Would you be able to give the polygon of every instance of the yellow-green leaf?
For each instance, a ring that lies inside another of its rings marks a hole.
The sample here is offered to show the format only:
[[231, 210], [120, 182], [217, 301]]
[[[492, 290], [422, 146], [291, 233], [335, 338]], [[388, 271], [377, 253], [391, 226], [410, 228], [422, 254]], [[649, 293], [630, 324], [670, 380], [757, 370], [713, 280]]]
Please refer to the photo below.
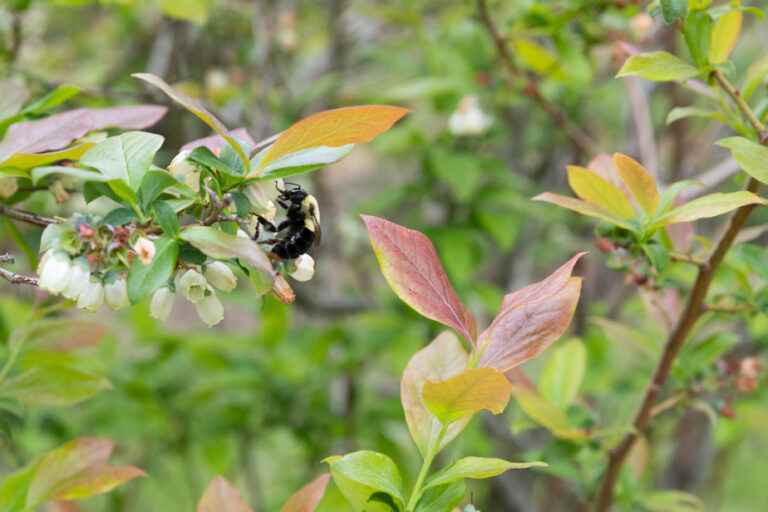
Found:
[[484, 409], [496, 414], [500, 414], [508, 402], [511, 391], [511, 385], [502, 372], [491, 367], [468, 369], [452, 378], [437, 382], [428, 381], [424, 384], [422, 396], [425, 404], [432, 414], [440, 420], [443, 424], [447, 425]]
[[526, 469], [536, 467], [547, 467], [547, 464], [542, 462], [512, 462], [497, 458], [473, 457], [465, 457], [458, 460], [432, 477], [425, 486], [424, 490], [452, 483], [456, 481], [466, 479], [483, 479], [495, 477], [509, 470], [518, 469]]
[[631, 225], [623, 220], [613, 215], [605, 209], [578, 199], [553, 193], [546, 192], [533, 197], [532, 200], [550, 203], [574, 211], [583, 215], [599, 219], [624, 228], [629, 230], [633, 229]]
[[273, 145], [268, 149], [259, 162], [259, 169], [264, 169], [267, 165], [280, 157], [306, 149], [322, 146], [331, 147], [338, 147], [352, 144], [368, 142], [380, 134], [390, 129], [393, 124], [408, 112], [406, 108], [384, 105], [367, 105], [346, 107], [320, 112], [301, 120], [282, 132]]
[[717, 193], [711, 194], [698, 198], [670, 211], [659, 219], [654, 225], [654, 227], [659, 227], [664, 225], [685, 222], [690, 222], [698, 219], [718, 216], [743, 206], [754, 204], [766, 204], [768, 201], [748, 191], [740, 191], [729, 193]]
[[768, 183], [768, 148], [755, 142], [743, 137], [728, 137], [715, 143], [730, 150], [733, 157], [746, 173], [762, 183]]
[[548, 359], [540, 377], [538, 386], [540, 393], [556, 407], [563, 409], [572, 404], [577, 396], [583, 380], [586, 368], [587, 356], [583, 343], [578, 340], [571, 340], [554, 350], [552, 354]]
[[554, 72], [559, 69], [558, 58], [547, 49], [532, 40], [522, 38], [518, 38], [513, 42], [516, 55], [526, 67], [541, 75], [546, 75]]
[[85, 143], [57, 151], [37, 154], [17, 153], [3, 163], [3, 167], [10, 167], [18, 169], [29, 169], [64, 160], [77, 160], [95, 144], [92, 143]]
[[742, 26], [743, 15], [741, 11], [737, 10], [733, 10], [723, 15], [715, 23], [711, 35], [711, 41], [709, 51], [709, 59], [712, 64], [721, 64], [727, 60], [734, 48], [738, 40]]
[[613, 154], [613, 162], [622, 180], [632, 194], [639, 205], [646, 213], [651, 214], [655, 212], [658, 207], [660, 201], [660, 197], [653, 176], [639, 163], [626, 155], [619, 153]]
[[534, 390], [525, 388], [520, 386], [514, 386], [512, 392], [515, 399], [524, 413], [537, 423], [549, 430], [555, 437], [572, 440], [580, 440], [589, 437], [586, 431], [573, 427], [570, 423], [564, 411], [558, 408]]
[[601, 207], [615, 216], [624, 219], [631, 219], [635, 217], [635, 212], [627, 197], [619, 188], [589, 169], [577, 166], [567, 166], [569, 184], [577, 196], [588, 203]]
[[618, 77], [633, 76], [637, 76], [654, 81], [675, 81], [693, 78], [699, 74], [698, 69], [675, 56], [670, 53], [663, 51], [658, 51], [635, 55], [631, 56], [624, 64], [616, 76]]

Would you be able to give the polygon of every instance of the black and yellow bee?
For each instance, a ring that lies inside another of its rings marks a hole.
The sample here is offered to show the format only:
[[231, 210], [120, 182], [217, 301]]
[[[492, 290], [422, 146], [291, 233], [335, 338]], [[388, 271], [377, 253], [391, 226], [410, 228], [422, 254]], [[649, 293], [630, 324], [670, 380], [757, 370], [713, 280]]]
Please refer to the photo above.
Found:
[[298, 184], [286, 182], [286, 189], [278, 189], [280, 193], [276, 201], [286, 212], [286, 219], [277, 226], [263, 217], [259, 217], [259, 223], [268, 231], [276, 233], [276, 237], [265, 242], [272, 244], [271, 254], [281, 259], [294, 259], [303, 254], [307, 253], [318, 245], [321, 239], [320, 216], [318, 203], [315, 197], [308, 193]]

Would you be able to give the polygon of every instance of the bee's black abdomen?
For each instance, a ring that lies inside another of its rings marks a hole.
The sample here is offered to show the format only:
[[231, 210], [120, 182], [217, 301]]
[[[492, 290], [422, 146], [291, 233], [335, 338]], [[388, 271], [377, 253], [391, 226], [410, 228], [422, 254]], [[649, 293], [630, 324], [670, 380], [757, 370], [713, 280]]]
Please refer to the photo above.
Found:
[[301, 254], [305, 254], [311, 249], [315, 237], [315, 233], [306, 227], [302, 227], [301, 229], [289, 235], [288, 237], [274, 245], [271, 252], [282, 259], [293, 259], [298, 258]]

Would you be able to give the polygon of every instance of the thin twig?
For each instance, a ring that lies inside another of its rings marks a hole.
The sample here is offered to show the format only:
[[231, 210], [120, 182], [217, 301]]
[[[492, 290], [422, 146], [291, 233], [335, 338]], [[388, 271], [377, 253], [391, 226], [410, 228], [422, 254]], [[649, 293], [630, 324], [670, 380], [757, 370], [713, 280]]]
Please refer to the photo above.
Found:
[[705, 267], [708, 263], [707, 261], [696, 258], [690, 255], [679, 253], [670, 253], [670, 258], [672, 261], [679, 262], [688, 263], [700, 267]]
[[479, 18], [495, 44], [500, 61], [507, 71], [510, 79], [522, 79], [525, 83], [523, 92], [534, 100], [553, 120], [557, 126], [561, 128], [573, 145], [581, 152], [591, 155], [597, 154], [597, 145], [590, 136], [568, 118], [564, 111], [544, 97], [540, 90], [536, 76], [517, 67], [512, 57], [505, 38], [498, 30], [489, 12], [486, 0], [477, 0]]
[[[35, 286], [38, 286], [38, 279], [36, 278], [19, 274], [0, 267], [0, 276], [13, 284], [27, 284]], [[0, 254], [0, 263], [6, 263], [10, 264], [14, 263], [15, 259], [13, 255], [6, 253]]]
[[60, 222], [56, 219], [28, 212], [4, 205], [0, 204], [0, 214], [12, 219], [43, 227]]
[[[674, 362], [692, 329], [705, 310], [705, 300], [716, 271], [756, 205], [751, 204], [739, 207], [731, 217], [724, 233], [705, 265], [700, 268], [685, 308], [674, 329], [670, 334], [650, 382], [646, 389], [642, 403], [633, 420], [633, 430], [624, 437], [620, 443], [609, 452], [608, 463], [595, 500], [595, 512], [607, 512], [612, 504], [615, 487], [622, 467], [636, 440], [648, 428], [657, 399], [668, 378]], [[763, 144], [768, 143], [768, 135], [765, 128], [742, 98], [740, 93], [719, 70], [713, 73], [714, 78], [721, 87], [732, 99], [744, 116], [754, 128]], [[760, 183], [751, 177], [745, 189], [754, 193], [759, 189]]]

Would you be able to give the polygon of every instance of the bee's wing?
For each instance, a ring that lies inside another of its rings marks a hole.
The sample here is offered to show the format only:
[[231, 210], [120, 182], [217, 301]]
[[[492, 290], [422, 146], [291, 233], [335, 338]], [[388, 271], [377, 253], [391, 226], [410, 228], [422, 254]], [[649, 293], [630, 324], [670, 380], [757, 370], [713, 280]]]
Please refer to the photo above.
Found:
[[312, 246], [313, 249], [318, 247], [320, 245], [322, 236], [321, 226], [313, 210], [312, 214], [312, 218], [314, 225], [315, 229], [314, 231], [315, 235]]

